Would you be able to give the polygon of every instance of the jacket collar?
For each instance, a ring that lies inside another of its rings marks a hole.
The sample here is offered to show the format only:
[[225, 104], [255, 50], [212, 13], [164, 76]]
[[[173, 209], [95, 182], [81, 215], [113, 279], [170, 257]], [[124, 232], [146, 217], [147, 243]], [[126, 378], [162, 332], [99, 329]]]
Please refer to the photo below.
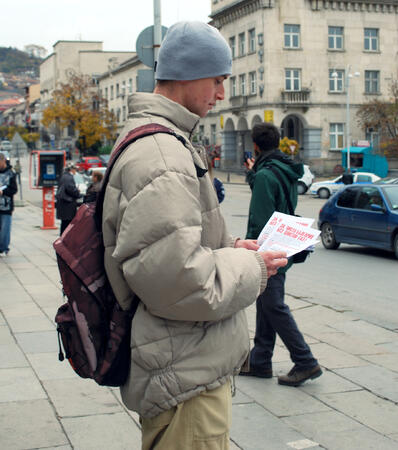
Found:
[[129, 118], [148, 116], [158, 116], [166, 119], [175, 125], [181, 131], [188, 134], [190, 139], [194, 130], [200, 119], [199, 116], [191, 112], [183, 106], [159, 94], [147, 93], [136, 93], [131, 95], [128, 102], [129, 110]]

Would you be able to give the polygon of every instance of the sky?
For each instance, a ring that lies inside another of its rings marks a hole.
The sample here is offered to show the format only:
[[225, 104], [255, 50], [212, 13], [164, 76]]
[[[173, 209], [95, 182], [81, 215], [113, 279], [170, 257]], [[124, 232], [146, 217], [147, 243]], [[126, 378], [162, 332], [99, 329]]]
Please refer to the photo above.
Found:
[[[135, 51], [137, 35], [145, 28], [153, 24], [153, 0], [34, 0], [7, 0], [1, 8], [0, 47], [13, 47], [22, 50], [25, 45], [33, 44], [43, 46], [48, 52], [47, 56], [52, 53], [54, 44], [59, 40], [84, 40], [103, 41], [103, 51]], [[211, 0], [161, 0], [161, 21], [163, 25], [168, 27], [179, 20], [193, 20], [208, 21], [211, 8]]]

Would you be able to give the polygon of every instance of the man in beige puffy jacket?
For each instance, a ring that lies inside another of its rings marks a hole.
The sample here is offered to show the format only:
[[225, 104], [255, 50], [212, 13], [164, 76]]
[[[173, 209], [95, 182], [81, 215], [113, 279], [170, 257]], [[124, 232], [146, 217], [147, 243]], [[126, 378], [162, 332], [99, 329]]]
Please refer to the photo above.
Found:
[[228, 449], [231, 408], [230, 377], [238, 373], [249, 351], [249, 339], [244, 308], [250, 305], [265, 288], [267, 279], [287, 263], [284, 252], [256, 252], [258, 247], [255, 241], [233, 239], [227, 232], [212, 181], [206, 172], [206, 159], [202, 150], [192, 146], [191, 139], [197, 123], [224, 95], [223, 81], [231, 74], [231, 52], [226, 42], [215, 28], [201, 22], [180, 22], [170, 28], [161, 46], [156, 71], [157, 84], [153, 94], [133, 94], [129, 100], [129, 118], [120, 138], [133, 128], [149, 123], [157, 123], [172, 129], [182, 140], [166, 134], [158, 134], [139, 139], [125, 150], [114, 166], [106, 192], [103, 219], [106, 270], [120, 305], [128, 309], [135, 291], [141, 300], [133, 320], [131, 340], [131, 368], [127, 382], [121, 389], [122, 398], [127, 408], [137, 411], [142, 422], [142, 449]]

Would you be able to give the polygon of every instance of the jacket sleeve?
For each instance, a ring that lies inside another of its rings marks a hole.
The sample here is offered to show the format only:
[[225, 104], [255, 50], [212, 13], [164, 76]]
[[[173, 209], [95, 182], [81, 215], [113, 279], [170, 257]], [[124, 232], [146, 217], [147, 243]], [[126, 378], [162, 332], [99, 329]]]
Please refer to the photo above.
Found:
[[65, 183], [65, 193], [71, 197], [75, 198], [79, 198], [81, 194], [76, 186], [76, 185], [72, 176], [70, 178], [69, 176]]
[[[136, 293], [151, 313], [157, 316], [176, 320], [203, 321], [220, 320], [230, 316], [254, 302], [260, 292], [265, 287], [266, 273], [265, 265], [255, 252], [231, 247], [213, 249], [202, 246], [202, 217], [200, 199], [200, 183], [193, 168], [192, 159], [190, 155], [182, 162], [172, 169], [161, 170], [156, 175], [153, 170], [146, 184], [135, 193], [126, 189], [119, 201], [121, 213], [119, 220], [116, 244], [113, 255], [123, 272], [123, 276], [132, 291]], [[122, 171], [122, 179], [126, 180], [125, 186], [129, 186], [127, 180], [135, 179], [126, 163]], [[112, 203], [113, 187], [108, 184], [107, 191], [107, 202]], [[228, 234], [229, 244], [233, 242]]]
[[10, 176], [10, 183], [7, 187], [7, 188], [3, 190], [3, 195], [10, 197], [11, 197], [17, 193], [18, 191], [16, 179], [16, 175], [13, 171], [11, 178]]
[[252, 194], [249, 212], [249, 222], [247, 238], [252, 239], [256, 239], [266, 223], [273, 213], [277, 209], [278, 195], [279, 195], [277, 182], [273, 174], [266, 170], [262, 170], [257, 173], [252, 188]]

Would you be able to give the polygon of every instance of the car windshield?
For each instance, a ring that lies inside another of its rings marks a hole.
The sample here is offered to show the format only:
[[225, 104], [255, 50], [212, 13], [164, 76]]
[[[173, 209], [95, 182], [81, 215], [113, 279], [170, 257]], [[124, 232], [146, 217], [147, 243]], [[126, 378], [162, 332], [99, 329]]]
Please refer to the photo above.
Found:
[[398, 184], [398, 178], [386, 177], [387, 178], [383, 178], [375, 182], [377, 183], [374, 184]]
[[398, 210], [398, 185], [391, 185], [393, 186], [384, 187], [383, 190], [384, 193], [387, 198], [390, 205], [391, 209], [396, 210]]

